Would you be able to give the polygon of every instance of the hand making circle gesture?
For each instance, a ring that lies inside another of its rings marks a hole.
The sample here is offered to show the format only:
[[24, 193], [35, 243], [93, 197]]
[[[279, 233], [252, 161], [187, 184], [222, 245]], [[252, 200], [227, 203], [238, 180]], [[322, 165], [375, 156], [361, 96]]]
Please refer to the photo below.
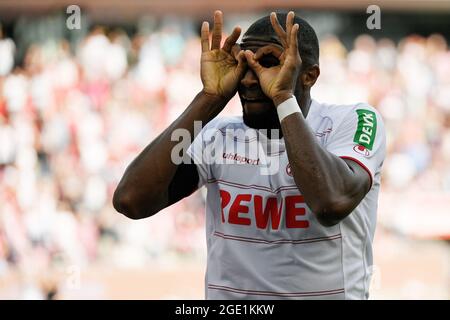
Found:
[[[259, 49], [254, 53], [249, 50], [244, 51], [249, 66], [255, 73], [259, 80], [260, 85], [265, 95], [274, 100], [278, 99], [285, 100], [293, 95], [295, 83], [299, 73], [302, 61], [298, 49], [298, 42], [297, 37], [299, 28], [299, 24], [293, 24], [294, 18], [294, 12], [288, 12], [286, 20], [286, 31], [283, 30], [277, 18], [276, 13], [272, 12], [270, 16], [271, 23], [282, 44], [283, 50], [275, 45], [268, 45]], [[258, 60], [264, 56], [270, 54], [274, 55], [280, 61], [280, 65], [272, 66], [267, 68], [262, 66]]]
[[205, 93], [227, 99], [231, 99], [237, 91], [237, 86], [245, 71], [247, 65], [244, 53], [236, 43], [240, 35], [241, 31], [240, 27], [235, 27], [231, 35], [225, 41], [222, 47], [221, 46], [223, 19], [223, 15], [221, 11], [216, 11], [214, 15], [214, 25], [212, 33], [212, 41], [210, 47], [209, 34], [209, 25], [207, 21], [203, 22], [201, 30], [201, 43], [202, 47], [201, 64], [201, 78], [203, 85], [203, 90]]

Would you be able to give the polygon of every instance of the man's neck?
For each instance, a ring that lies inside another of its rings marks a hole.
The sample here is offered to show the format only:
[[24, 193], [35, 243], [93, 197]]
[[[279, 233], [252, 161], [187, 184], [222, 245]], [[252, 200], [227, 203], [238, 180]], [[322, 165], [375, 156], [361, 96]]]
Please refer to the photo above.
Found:
[[[278, 130], [278, 135], [273, 134], [274, 138], [280, 138], [283, 136], [276, 108], [274, 108], [271, 112], [267, 114], [263, 114], [259, 116], [246, 117], [244, 113], [243, 119], [245, 124], [250, 127], [258, 130], [263, 129], [267, 130], [269, 139], [272, 137], [271, 130], [275, 129]], [[305, 119], [309, 112], [312, 100], [311, 100], [309, 92], [296, 98], [298, 105], [299, 103], [300, 110]]]
[[309, 112], [312, 101], [311, 97], [310, 96], [310, 92], [308, 91], [304, 93], [304, 94], [297, 98], [297, 101], [300, 107], [302, 113], [305, 119], [306, 119], [307, 116]]

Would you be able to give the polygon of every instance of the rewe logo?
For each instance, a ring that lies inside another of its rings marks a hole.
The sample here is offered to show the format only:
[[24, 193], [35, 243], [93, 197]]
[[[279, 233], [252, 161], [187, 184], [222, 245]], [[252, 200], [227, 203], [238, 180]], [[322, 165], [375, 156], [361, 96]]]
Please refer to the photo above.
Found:
[[[302, 195], [292, 195], [284, 197], [281, 200], [276, 197], [269, 197], [265, 198], [260, 195], [254, 195], [250, 193], [233, 195], [226, 190], [220, 189], [221, 207], [221, 215], [222, 223], [249, 226], [253, 225], [258, 229], [265, 229], [278, 230], [280, 227], [280, 222], [284, 219], [286, 228], [299, 228], [303, 229], [309, 227], [309, 222], [306, 218], [306, 205]], [[280, 218], [285, 214], [285, 219]]]
[[362, 109], [356, 110], [358, 117], [358, 125], [357, 130], [354, 137], [354, 141], [355, 143], [368, 149], [368, 150], [372, 150], [376, 133], [377, 126], [376, 115], [374, 112], [368, 110]]

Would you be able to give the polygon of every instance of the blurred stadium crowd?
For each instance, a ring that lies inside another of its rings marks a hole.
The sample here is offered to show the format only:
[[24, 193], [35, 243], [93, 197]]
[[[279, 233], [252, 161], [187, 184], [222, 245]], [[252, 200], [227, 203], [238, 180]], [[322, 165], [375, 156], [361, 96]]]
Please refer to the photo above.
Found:
[[[57, 293], [59, 282], [49, 279], [73, 265], [79, 268], [98, 264], [121, 267], [145, 266], [153, 261], [173, 261], [177, 259], [202, 259], [205, 252], [203, 194], [199, 193], [145, 221], [131, 221], [116, 213], [111, 204], [112, 194], [126, 166], [140, 150], [181, 113], [201, 87], [199, 72], [200, 44], [194, 29], [189, 37], [182, 35], [177, 28], [162, 28], [153, 33], [129, 36], [121, 30], [108, 30], [97, 26], [73, 50], [66, 41], [36, 43], [28, 48], [22, 66], [14, 66], [15, 42], [0, 36], [0, 296], [24, 298], [50, 298]], [[321, 75], [312, 96], [319, 101], [335, 103], [369, 102], [381, 112], [387, 128], [388, 154], [384, 165], [383, 192], [393, 194], [408, 191], [447, 194], [450, 190], [450, 53], [445, 38], [437, 34], [426, 37], [411, 35], [396, 43], [388, 39], [376, 40], [368, 35], [360, 35], [348, 50], [336, 36], [329, 35], [321, 39]], [[223, 114], [241, 114], [239, 101], [235, 97]], [[14, 279], [15, 286], [2, 286], [2, 277]]]

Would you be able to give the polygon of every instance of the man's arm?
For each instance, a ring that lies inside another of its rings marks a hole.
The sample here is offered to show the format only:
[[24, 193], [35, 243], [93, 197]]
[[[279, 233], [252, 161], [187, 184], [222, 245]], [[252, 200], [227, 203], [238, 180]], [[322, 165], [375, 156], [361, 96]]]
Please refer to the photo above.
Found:
[[[281, 122], [281, 127], [286, 144], [286, 148], [294, 179], [298, 188], [304, 196], [306, 202], [323, 226], [330, 226], [336, 224], [350, 214], [364, 197], [370, 188], [371, 177], [362, 167], [350, 160], [343, 160], [322, 148], [309, 128], [303, 116], [299, 111], [285, 117]], [[290, 12], [287, 17], [285, 32], [273, 12], [271, 16], [272, 26], [282, 42], [284, 52], [280, 55], [278, 50], [267, 48], [254, 54], [249, 51], [245, 52], [248, 64], [257, 75], [264, 93], [273, 100], [276, 107], [293, 96], [295, 83], [300, 81], [301, 60], [298, 49], [297, 33], [299, 28], [298, 24], [293, 25], [294, 13]], [[280, 65], [267, 68], [262, 67], [257, 60], [268, 52], [277, 55], [280, 61]], [[318, 75], [318, 71], [313, 81], [305, 86], [303, 93], [309, 97], [309, 90]], [[306, 80], [308, 71], [304, 72]]]
[[194, 164], [186, 164], [176, 165], [171, 158], [172, 149], [179, 142], [170, 140], [172, 132], [177, 129], [185, 129], [189, 131], [191, 138], [194, 134], [194, 121], [201, 121], [205, 124], [215, 117], [222, 109], [228, 101], [201, 92], [195, 98], [183, 114], [166, 129], [136, 157], [126, 170], [114, 194], [113, 203], [116, 210], [130, 218], [137, 219], [149, 217], [164, 208], [188, 195], [197, 189], [198, 177], [197, 169]]
[[299, 189], [304, 196], [305, 201], [314, 213], [321, 224], [327, 226], [335, 225], [351, 213], [364, 197], [371, 187], [371, 177], [361, 166], [352, 160], [342, 159], [322, 148], [317, 142], [316, 138], [311, 131], [301, 113], [293, 113], [282, 120], [281, 125], [288, 155], [294, 179]]
[[190, 136], [194, 138], [194, 121], [201, 121], [203, 126], [214, 118], [225, 106], [237, 91], [237, 86], [246, 68], [244, 55], [235, 43], [240, 35], [240, 28], [236, 27], [220, 48], [223, 20], [221, 11], [216, 11], [214, 17], [214, 26], [211, 45], [209, 39], [209, 27], [207, 22], [203, 23], [201, 31], [201, 44], [202, 48], [201, 65], [201, 77], [203, 85], [203, 89], [194, 99], [180, 117], [176, 120], [140, 153], [127, 168], [113, 196], [113, 204], [116, 210], [130, 218], [137, 219], [149, 217], [164, 208], [190, 194], [197, 189], [199, 177], [195, 164], [186, 164], [176, 165], [171, 158], [172, 149], [179, 142], [170, 140], [173, 131], [179, 129], [189, 130]]

